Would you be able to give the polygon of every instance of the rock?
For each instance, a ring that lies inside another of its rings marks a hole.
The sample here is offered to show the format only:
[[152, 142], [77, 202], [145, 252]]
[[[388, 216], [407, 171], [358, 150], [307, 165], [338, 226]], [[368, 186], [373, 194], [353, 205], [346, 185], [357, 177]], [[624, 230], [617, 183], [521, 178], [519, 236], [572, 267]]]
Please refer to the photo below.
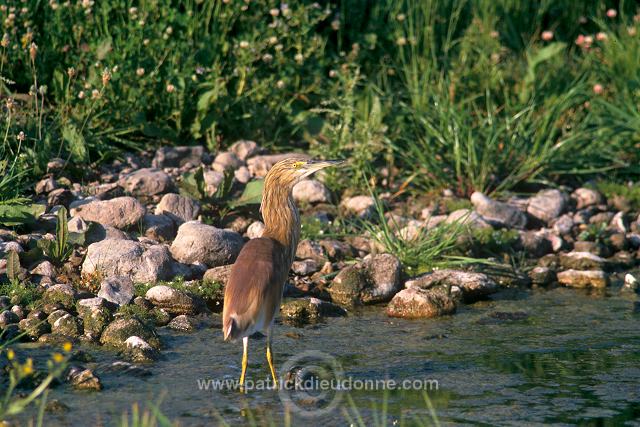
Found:
[[49, 177], [41, 180], [35, 185], [35, 191], [36, 195], [45, 194], [49, 193], [53, 190], [59, 188], [56, 181], [53, 177]]
[[474, 211], [467, 209], [460, 209], [450, 213], [444, 222], [448, 224], [457, 223], [463, 225], [467, 225], [474, 228], [491, 228], [491, 225], [486, 221], [480, 215]]
[[528, 257], [535, 258], [539, 258], [554, 251], [551, 243], [544, 234], [537, 231], [520, 231], [520, 242], [525, 253]]
[[128, 304], [134, 298], [134, 288], [132, 280], [127, 276], [111, 276], [103, 279], [98, 293], [98, 297], [105, 299], [105, 300], [121, 306]]
[[590, 241], [575, 241], [574, 244], [574, 252], [588, 252], [594, 254], [598, 256], [602, 256], [605, 249], [601, 243], [594, 242]]
[[629, 230], [629, 226], [625, 216], [625, 213], [621, 211], [616, 213], [613, 217], [610, 222], [610, 228], [620, 233], [627, 233]]
[[529, 277], [533, 284], [542, 285], [546, 285], [551, 283], [556, 280], [556, 276], [555, 271], [547, 267], [537, 266], [532, 269], [529, 273]]
[[216, 283], [220, 283], [226, 285], [231, 273], [232, 264], [228, 264], [230, 265], [226, 265], [212, 268], [207, 270], [204, 274], [203, 280], [206, 282]]
[[627, 239], [625, 234], [621, 233], [614, 233], [609, 236], [609, 241], [612, 247], [617, 251], [623, 251], [629, 248], [629, 243]]
[[18, 327], [23, 331], [31, 338], [37, 340], [41, 336], [45, 334], [50, 332], [50, 325], [45, 321], [35, 318], [27, 318], [22, 320], [18, 323]]
[[47, 199], [47, 204], [50, 206], [64, 206], [68, 208], [70, 204], [75, 198], [72, 192], [65, 188], [59, 188], [53, 190], [48, 194]]
[[104, 225], [97, 223], [91, 223], [88, 230], [85, 234], [85, 244], [88, 245], [109, 239], [114, 240], [131, 240], [129, 236], [124, 232], [114, 227], [108, 225]]
[[319, 270], [320, 268], [316, 260], [310, 259], [305, 259], [307, 260], [295, 261], [293, 263], [291, 269], [295, 274], [302, 276], [307, 276], [312, 274]]
[[188, 221], [195, 220], [198, 216], [200, 212], [200, 204], [191, 198], [172, 193], [164, 195], [157, 206], [155, 212], [156, 215], [161, 215], [163, 214], [173, 219], [178, 225]]
[[557, 278], [559, 283], [566, 286], [581, 288], [589, 287], [602, 288], [606, 287], [608, 284], [608, 277], [606, 273], [600, 270], [595, 270], [581, 271], [572, 269], [557, 273]]
[[564, 269], [585, 270], [596, 270], [603, 269], [607, 264], [606, 260], [594, 254], [587, 252], [571, 252], [564, 254], [560, 254], [560, 264]]
[[[634, 292], [639, 290], [637, 289], [640, 289], [640, 284], [636, 278], [631, 274], [627, 273], [624, 278], [624, 283], [623, 288], [627, 290], [634, 291]], [[1, 325], [1, 320], [0, 322], [0, 327]]]
[[567, 235], [571, 234], [571, 232], [575, 224], [572, 215], [568, 214], [564, 214], [558, 218], [553, 222], [553, 230], [560, 235]]
[[572, 198], [576, 199], [576, 209], [583, 209], [587, 207], [599, 205], [604, 202], [603, 196], [596, 190], [588, 188], [577, 188], [572, 194]]
[[82, 265], [82, 275], [89, 275], [98, 272], [104, 277], [124, 275], [130, 277], [134, 282], [145, 283], [151, 283], [161, 280], [171, 280], [175, 275], [184, 274], [189, 274], [189, 269], [185, 266], [175, 262], [167, 246], [163, 245], [157, 245], [146, 247], [142, 244], [137, 242], [124, 240], [113, 240], [109, 239], [89, 245], [85, 260]]
[[143, 227], [145, 231], [145, 237], [152, 239], [159, 242], [167, 241], [171, 241], [175, 238], [177, 231], [176, 224], [173, 219], [165, 215], [160, 215], [146, 214], [143, 218]]
[[11, 312], [12, 312], [18, 316], [18, 318], [22, 320], [23, 319], [26, 317], [24, 309], [19, 305], [13, 305], [11, 308]]
[[527, 222], [527, 218], [524, 212], [519, 209], [508, 204], [493, 200], [479, 192], [474, 192], [471, 196], [471, 200], [477, 212], [488, 222], [499, 226], [503, 226], [510, 228], [525, 229]]
[[283, 322], [297, 326], [301, 326], [308, 323], [314, 323], [325, 317], [345, 316], [348, 313], [342, 307], [316, 298], [306, 298], [288, 301], [281, 305], [281, 314]]
[[242, 184], [247, 184], [251, 179], [251, 175], [247, 167], [246, 166], [242, 166], [240, 167], [234, 171], [234, 176], [235, 180]]
[[481, 273], [447, 269], [443, 269], [422, 275], [409, 280], [405, 284], [405, 288], [416, 288], [429, 289], [439, 287], [451, 290], [447, 294], [450, 296], [460, 295], [465, 303], [470, 303], [483, 298], [498, 291], [499, 288], [495, 281], [485, 274]]
[[589, 219], [589, 223], [592, 224], [609, 224], [612, 220], [614, 216], [615, 215], [611, 212], [601, 212], [591, 216]]
[[328, 203], [331, 199], [331, 194], [325, 185], [321, 181], [310, 179], [299, 181], [293, 188], [292, 194], [295, 201], [299, 203], [305, 203], [309, 204], [320, 203]]
[[179, 315], [170, 321], [167, 327], [171, 329], [183, 332], [193, 332], [197, 330], [199, 325], [199, 321], [193, 317], [189, 316], [182, 314], [184, 315]]
[[248, 238], [251, 239], [257, 238], [261, 237], [264, 230], [265, 226], [261, 221], [254, 221], [256, 222], [251, 223], [247, 229], [246, 233]]
[[4, 310], [0, 315], [0, 329], [2, 329], [11, 324], [17, 324], [20, 320], [20, 318], [16, 314], [11, 311], [7, 310]]
[[333, 280], [328, 290], [332, 300], [340, 305], [349, 306], [358, 305], [363, 303], [363, 294], [367, 286], [367, 281], [366, 272], [361, 265], [350, 265], [341, 270]]
[[210, 267], [229, 264], [234, 262], [244, 243], [244, 241], [240, 234], [197, 222], [191, 221], [183, 224], [179, 227], [177, 236], [171, 247], [171, 252], [175, 259], [181, 262], [189, 264], [200, 262]]
[[103, 387], [101, 382], [99, 378], [89, 369], [85, 369], [76, 367], [72, 367], [69, 372], [67, 379], [76, 389], [81, 390], [87, 390], [100, 391]]
[[323, 239], [318, 242], [324, 250], [324, 252], [329, 259], [333, 261], [341, 261], [347, 258], [351, 258], [356, 255], [353, 250], [352, 246], [345, 242], [333, 239]]
[[244, 162], [237, 157], [233, 152], [221, 152], [217, 154], [212, 165], [212, 169], [222, 172], [229, 170], [234, 170], [242, 166]]
[[527, 210], [529, 214], [541, 221], [547, 223], [561, 215], [566, 209], [568, 202], [568, 198], [566, 194], [556, 189], [542, 190], [535, 196], [530, 199]]
[[59, 309], [52, 312], [51, 312], [47, 318], [47, 322], [52, 326], [54, 325], [57, 320], [69, 314], [68, 312], [62, 309]]
[[188, 165], [198, 166], [202, 163], [204, 152], [204, 146], [178, 146], [176, 147], [162, 147], [156, 150], [155, 156], [152, 161], [152, 167], [160, 169], [170, 167], [182, 167]]
[[10, 242], [0, 242], [0, 253], [3, 257], [11, 251], [15, 251], [16, 253], [20, 253], [24, 252], [24, 250], [21, 245], [17, 242], [13, 241], [8, 241]]
[[56, 277], [56, 269], [50, 261], [42, 261], [35, 267], [31, 270], [30, 274], [35, 275], [44, 276], [52, 278]]
[[249, 158], [254, 156], [258, 154], [264, 150], [255, 142], [247, 140], [238, 140], [230, 147], [230, 151], [234, 153], [240, 160], [245, 161]]
[[159, 358], [159, 352], [143, 339], [137, 336], [131, 336], [125, 340], [125, 353], [132, 362], [137, 363], [149, 363]]
[[247, 166], [252, 176], [260, 178], [265, 177], [270, 168], [279, 161], [291, 158], [298, 158], [301, 160], [306, 160], [310, 158], [308, 155], [296, 153], [284, 153], [282, 154], [262, 155], [253, 157], [247, 160]]
[[74, 338], [82, 335], [83, 331], [81, 322], [70, 314], [66, 314], [56, 320], [51, 326], [52, 333]]
[[140, 337], [156, 349], [160, 347], [160, 340], [155, 331], [149, 328], [135, 318], [127, 318], [123, 319], [118, 319], [109, 324], [103, 332], [100, 341], [102, 344], [122, 349], [126, 349], [126, 341], [129, 337], [134, 336]]
[[318, 242], [307, 239], [302, 239], [299, 243], [296, 250], [296, 257], [299, 259], [312, 259], [320, 263], [324, 263], [327, 259], [327, 257], [323, 247]]
[[343, 200], [340, 205], [344, 210], [347, 214], [350, 214], [362, 219], [367, 219], [373, 217], [376, 211], [376, 207], [374, 198], [370, 196], [360, 195], [361, 196], [350, 197]]
[[369, 278], [372, 286], [367, 296], [366, 301], [371, 303], [384, 302], [389, 301], [401, 288], [400, 276], [402, 269], [399, 259], [393, 255], [389, 254], [379, 254], [375, 255], [370, 255], [365, 258], [363, 263], [368, 272]]
[[213, 196], [216, 192], [218, 188], [225, 178], [224, 173], [216, 171], [210, 171], [208, 170], [204, 172], [205, 191], [208, 196]]
[[121, 178], [118, 183], [125, 191], [133, 195], [140, 196], [149, 196], [166, 193], [170, 191], [175, 187], [170, 176], [160, 169], [152, 168], [142, 168]]
[[413, 319], [418, 318], [431, 318], [449, 314], [453, 314], [456, 310], [456, 304], [453, 298], [447, 294], [446, 290], [442, 288], [429, 289], [425, 289], [417, 287], [412, 287], [401, 291], [395, 295], [387, 307], [386, 312], [388, 316]]
[[43, 297], [43, 302], [46, 304], [53, 304], [57, 303], [66, 309], [70, 309], [74, 307], [76, 296], [76, 291], [71, 285], [67, 284], [57, 284], [50, 287], [44, 292]]
[[79, 233], [83, 233], [87, 231], [89, 227], [87, 223], [80, 217], [79, 216], [75, 216], [68, 220], [67, 227], [69, 232]]
[[92, 298], [79, 300], [76, 306], [79, 317], [83, 319], [83, 326], [85, 334], [94, 339], [98, 339], [107, 325], [111, 322], [112, 316], [112, 311], [110, 307], [103, 298], [98, 297], [96, 298]]
[[141, 205], [139, 201], [132, 197], [118, 197], [113, 199], [105, 201], [93, 201], [75, 208], [72, 214], [81, 218], [86, 221], [90, 221], [117, 228], [122, 229], [137, 225], [143, 217], [145, 213], [145, 208]]
[[63, 159], [59, 158], [54, 158], [48, 162], [47, 165], [47, 173], [54, 173], [62, 171], [65, 167], [67, 162]]
[[184, 314], [198, 314], [207, 310], [203, 303], [197, 299], [179, 290], [163, 285], [159, 285], [151, 288], [145, 293], [145, 298], [158, 308], [163, 309], [169, 313], [177, 315]]

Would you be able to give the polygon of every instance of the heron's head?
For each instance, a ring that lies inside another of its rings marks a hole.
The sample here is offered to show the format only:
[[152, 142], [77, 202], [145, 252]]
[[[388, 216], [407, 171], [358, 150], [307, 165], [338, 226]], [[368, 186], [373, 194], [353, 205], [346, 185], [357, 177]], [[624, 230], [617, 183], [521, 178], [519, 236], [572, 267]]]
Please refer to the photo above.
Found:
[[288, 158], [277, 163], [271, 168], [265, 179], [268, 182], [276, 183], [281, 186], [287, 186], [292, 187], [303, 178], [307, 177], [320, 170], [325, 168], [343, 163], [343, 160], [307, 160], [299, 158]]

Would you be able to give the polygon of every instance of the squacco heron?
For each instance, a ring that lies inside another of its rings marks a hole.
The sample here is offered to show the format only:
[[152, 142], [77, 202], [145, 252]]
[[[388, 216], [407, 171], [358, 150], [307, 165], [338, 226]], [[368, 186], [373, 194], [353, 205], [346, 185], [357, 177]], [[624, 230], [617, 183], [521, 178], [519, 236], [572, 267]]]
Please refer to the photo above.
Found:
[[285, 283], [294, 258], [300, 234], [300, 222], [299, 213], [292, 196], [292, 189], [297, 182], [321, 169], [341, 163], [341, 161], [318, 161], [289, 158], [276, 163], [265, 177], [262, 199], [260, 208], [265, 226], [262, 237], [253, 239], [244, 245], [233, 266], [225, 291], [223, 311], [223, 334], [225, 340], [243, 338], [243, 354], [240, 381], [241, 389], [244, 385], [248, 359], [248, 337], [256, 332], [266, 332], [266, 356], [275, 388], [278, 384], [271, 347], [271, 336], [274, 319], [279, 309]]

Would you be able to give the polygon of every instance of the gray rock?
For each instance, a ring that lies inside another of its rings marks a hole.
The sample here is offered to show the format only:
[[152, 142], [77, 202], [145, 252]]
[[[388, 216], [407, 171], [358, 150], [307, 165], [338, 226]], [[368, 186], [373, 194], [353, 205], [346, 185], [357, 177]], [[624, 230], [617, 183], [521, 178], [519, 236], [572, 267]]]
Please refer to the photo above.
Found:
[[175, 259], [181, 262], [189, 264], [200, 262], [210, 267], [225, 265], [234, 262], [244, 243], [242, 236], [237, 233], [197, 222], [191, 221], [183, 224], [179, 227], [177, 236], [171, 246], [171, 253]]
[[305, 259], [307, 260], [295, 261], [293, 263], [291, 269], [295, 274], [302, 276], [307, 276], [312, 274], [318, 271], [320, 267], [316, 261], [312, 259]]
[[14, 324], [18, 323], [20, 320], [19, 316], [13, 312], [8, 310], [4, 310], [0, 315], [0, 329], [4, 329], [7, 325]]
[[599, 205], [603, 203], [604, 199], [600, 192], [596, 190], [588, 188], [578, 188], [572, 193], [572, 197], [576, 200], [576, 209], [583, 209], [587, 207]]
[[232, 264], [221, 266], [212, 268], [207, 270], [204, 274], [203, 280], [206, 282], [219, 283], [226, 285], [231, 273]]
[[533, 284], [542, 285], [546, 285], [551, 283], [556, 280], [556, 276], [555, 271], [547, 267], [538, 266], [529, 271], [529, 276]]
[[129, 359], [130, 359], [135, 363], [149, 363], [159, 358], [159, 352], [143, 339], [137, 336], [131, 336], [125, 340], [125, 353]]
[[564, 269], [585, 270], [599, 270], [604, 268], [607, 264], [606, 260], [592, 253], [586, 252], [574, 252], [576, 251], [560, 255], [560, 264]]
[[265, 226], [261, 221], [256, 221], [252, 223], [251, 223], [247, 229], [246, 233], [248, 238], [251, 239], [258, 238], [262, 236]]
[[139, 201], [132, 197], [120, 197], [105, 201], [93, 201], [79, 206], [74, 209], [73, 215], [81, 218], [86, 221], [90, 221], [117, 228], [124, 229], [138, 224], [145, 214], [145, 208], [141, 205]]
[[615, 214], [611, 220], [610, 224], [610, 228], [620, 233], [627, 233], [629, 230], [629, 225], [626, 219], [624, 212], [620, 211]]
[[184, 315], [179, 315], [170, 321], [167, 327], [171, 329], [183, 332], [193, 332], [197, 330], [200, 322], [193, 317], [189, 316], [182, 314]]
[[41, 261], [37, 266], [32, 269], [30, 273], [34, 275], [44, 276], [52, 278], [56, 277], [56, 270], [52, 263], [48, 261]]
[[68, 220], [67, 227], [69, 232], [82, 233], [86, 232], [87, 231], [89, 227], [87, 223], [80, 217], [79, 216], [75, 216]]
[[98, 293], [98, 297], [105, 299], [105, 300], [121, 306], [128, 304], [133, 299], [135, 291], [132, 280], [127, 276], [111, 276], [104, 279], [100, 285], [100, 289]]
[[234, 153], [240, 160], [245, 161], [249, 158], [254, 156], [264, 151], [256, 142], [247, 140], [238, 140], [230, 147], [230, 151]]
[[107, 325], [112, 321], [112, 310], [103, 298], [97, 297], [98, 298], [83, 299], [78, 301], [76, 307], [79, 317], [83, 319], [83, 326], [85, 334], [94, 339], [98, 339]]
[[234, 176], [235, 180], [242, 184], [247, 184], [251, 179], [251, 175], [247, 167], [246, 166], [242, 166], [240, 167], [234, 171]]
[[318, 242], [307, 239], [302, 239], [299, 243], [296, 250], [296, 257], [299, 259], [312, 259], [320, 263], [324, 263], [328, 259], [324, 249], [320, 243]]
[[41, 180], [35, 185], [35, 192], [37, 195], [42, 194], [46, 194], [58, 188], [56, 180], [52, 177], [48, 177]]
[[293, 188], [292, 194], [295, 201], [299, 203], [306, 203], [310, 204], [319, 203], [328, 203], [331, 199], [330, 193], [326, 186], [321, 181], [310, 179], [299, 181]]
[[96, 376], [94, 372], [89, 369], [85, 369], [77, 367], [72, 367], [68, 374], [67, 379], [71, 385], [75, 388], [79, 390], [100, 391], [103, 387], [101, 382], [98, 376]]
[[568, 198], [566, 194], [556, 189], [542, 190], [535, 196], [530, 199], [527, 210], [529, 214], [543, 222], [547, 223], [561, 215], [566, 210], [568, 202]]
[[114, 240], [131, 240], [127, 233], [114, 227], [108, 225], [104, 225], [97, 223], [91, 223], [88, 230], [85, 234], [85, 244], [88, 245], [109, 239]]
[[155, 212], [156, 215], [161, 215], [163, 214], [173, 219], [178, 224], [196, 219], [200, 212], [200, 204], [196, 201], [190, 198], [172, 193], [164, 195], [157, 206]]
[[138, 320], [134, 318], [127, 318], [123, 319], [118, 319], [109, 324], [103, 332], [100, 341], [103, 344], [121, 349], [126, 349], [126, 342], [129, 337], [136, 336], [141, 338], [156, 349], [160, 347], [160, 340], [156, 332], [148, 327]]
[[595, 270], [583, 271], [570, 269], [559, 273], [558, 272], [557, 277], [559, 283], [566, 286], [581, 288], [589, 287], [602, 288], [606, 287], [608, 284], [608, 275], [604, 272], [600, 270]]
[[208, 196], [213, 196], [216, 192], [221, 183], [224, 181], [224, 175], [222, 172], [214, 171], [205, 171], [204, 173], [205, 191]]
[[538, 231], [520, 231], [520, 242], [527, 256], [534, 258], [539, 258], [554, 251], [551, 243], [545, 234]]
[[27, 318], [22, 320], [18, 323], [18, 327], [28, 335], [31, 339], [37, 340], [41, 336], [45, 334], [50, 332], [50, 325], [45, 321], [35, 318]]
[[572, 215], [568, 214], [564, 214], [558, 218], [553, 222], [553, 230], [560, 235], [566, 235], [570, 234], [575, 224]]
[[176, 147], [162, 147], [156, 150], [155, 156], [152, 161], [152, 166], [155, 168], [180, 167], [188, 165], [196, 166], [202, 163], [204, 152], [204, 146], [178, 146]]
[[360, 195], [343, 199], [340, 205], [343, 210], [348, 214], [353, 215], [359, 218], [365, 219], [373, 217], [376, 211], [375, 202], [374, 198], [370, 196]]
[[285, 302], [281, 306], [281, 314], [283, 322], [297, 326], [301, 326], [310, 323], [315, 323], [326, 317], [346, 316], [346, 310], [339, 306], [316, 298], [305, 298], [303, 299], [297, 299]]
[[3, 256], [7, 254], [11, 251], [15, 251], [16, 253], [20, 253], [24, 252], [24, 250], [21, 245], [17, 242], [13, 241], [8, 241], [10, 242], [0, 242], [0, 254]]
[[455, 313], [456, 309], [456, 301], [448, 294], [444, 288], [425, 289], [417, 287], [412, 287], [401, 291], [395, 295], [387, 307], [386, 312], [388, 316], [413, 319], [416, 318], [430, 318]]
[[124, 275], [130, 277], [134, 282], [145, 283], [151, 283], [161, 280], [170, 280], [176, 275], [188, 275], [190, 271], [188, 267], [177, 263], [172, 257], [167, 245], [156, 245], [148, 247], [138, 242], [122, 240], [105, 240], [89, 245], [86, 257], [82, 265], [82, 275], [88, 275], [98, 271], [103, 277]]
[[340, 271], [333, 280], [328, 290], [332, 300], [340, 305], [351, 306], [365, 304], [372, 304], [389, 301], [401, 287], [399, 279], [400, 269], [400, 263], [394, 256], [387, 254], [381, 254], [368, 259], [363, 263], [350, 265]]
[[71, 285], [67, 284], [57, 284], [50, 287], [44, 292], [43, 297], [43, 303], [48, 304], [59, 304], [66, 309], [70, 309], [74, 307], [75, 303], [76, 295], [76, 291]]
[[151, 288], [146, 292], [145, 297], [148, 300], [156, 307], [164, 310], [171, 314], [179, 315], [182, 314], [198, 314], [207, 310], [203, 303], [199, 300], [179, 290], [163, 285], [159, 285]]
[[460, 209], [450, 213], [444, 222], [448, 224], [457, 223], [475, 228], [491, 228], [491, 225], [481, 216], [473, 210], [465, 209]]
[[68, 208], [70, 204], [75, 198], [73, 194], [69, 189], [63, 188], [58, 188], [53, 190], [48, 194], [47, 199], [47, 204], [50, 206], [64, 206]]
[[81, 322], [70, 314], [66, 314], [58, 318], [51, 326], [52, 333], [73, 338], [82, 335], [83, 331]]
[[495, 281], [485, 274], [481, 273], [447, 269], [443, 269], [422, 275], [409, 280], [405, 284], [405, 288], [419, 288], [424, 289], [441, 288], [449, 290], [448, 295], [453, 296], [459, 295], [464, 302], [469, 303], [485, 297], [498, 291], [499, 288]]
[[364, 267], [367, 269], [369, 278], [372, 286], [367, 296], [367, 302], [375, 303], [389, 301], [402, 287], [400, 276], [402, 269], [399, 259], [393, 255], [389, 254], [368, 255], [364, 260]]
[[612, 220], [615, 214], [612, 212], [601, 212], [591, 216], [589, 219], [589, 223], [592, 224], [609, 224]]
[[233, 152], [222, 152], [217, 154], [212, 165], [212, 169], [222, 172], [229, 170], [234, 170], [238, 168], [245, 163], [237, 157]]
[[57, 320], [69, 314], [66, 310], [59, 309], [50, 313], [48, 317], [47, 318], [47, 322], [52, 326], [54, 325]]
[[519, 209], [508, 204], [493, 200], [479, 192], [474, 192], [471, 197], [471, 201], [474, 206], [476, 211], [488, 222], [499, 226], [504, 226], [510, 228], [525, 229], [527, 222], [527, 218], [524, 212]]
[[170, 176], [160, 169], [152, 168], [143, 168], [129, 174], [121, 178], [118, 183], [126, 192], [138, 196], [149, 196], [166, 193], [170, 191], [175, 187]]
[[143, 225], [145, 232], [144, 236], [159, 242], [168, 241], [172, 241], [175, 237], [177, 233], [177, 229], [175, 221], [171, 218], [165, 215], [160, 215], [146, 214], [143, 218]]
[[302, 160], [306, 160], [310, 158], [309, 155], [297, 153], [284, 153], [282, 154], [262, 155], [253, 157], [247, 160], [247, 166], [252, 176], [260, 178], [265, 177], [270, 168], [277, 162], [290, 158], [298, 158]]

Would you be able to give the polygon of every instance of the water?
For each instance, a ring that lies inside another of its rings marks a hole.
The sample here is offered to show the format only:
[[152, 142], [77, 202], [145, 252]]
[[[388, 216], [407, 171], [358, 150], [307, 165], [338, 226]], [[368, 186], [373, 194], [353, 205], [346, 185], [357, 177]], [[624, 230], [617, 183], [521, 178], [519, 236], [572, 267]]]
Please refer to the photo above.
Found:
[[[634, 312], [634, 303], [639, 297], [610, 290], [608, 295], [570, 289], [557, 288], [546, 290], [505, 290], [489, 300], [462, 307], [456, 315], [437, 319], [412, 321], [386, 318], [383, 307], [366, 308], [345, 318], [328, 319], [327, 323], [301, 328], [278, 324], [274, 340], [276, 366], [281, 368], [287, 359], [310, 350], [334, 357], [350, 380], [438, 380], [438, 390], [427, 392], [439, 423], [463, 425], [514, 425], [543, 423], [640, 426], [640, 342], [640, 314]], [[246, 414], [261, 420], [275, 419], [276, 426], [282, 424], [285, 411], [279, 394], [271, 390], [252, 390], [245, 396], [236, 391], [202, 391], [198, 389], [197, 379], [235, 379], [240, 373], [241, 343], [223, 343], [219, 327], [219, 318], [215, 317], [210, 326], [191, 335], [162, 331], [166, 344], [161, 361], [143, 368], [151, 372], [149, 376], [111, 369], [115, 354], [88, 348], [97, 361], [86, 366], [95, 368], [105, 387], [102, 392], [76, 392], [66, 385], [55, 388], [49, 396], [71, 407], [67, 413], [47, 415], [47, 425], [115, 425], [134, 402], [160, 402], [162, 414], [182, 425], [216, 425], [221, 417], [231, 424], [246, 424]], [[351, 401], [342, 393], [337, 409], [308, 420], [289, 410], [293, 425], [344, 425], [348, 423], [345, 413], [358, 414], [368, 426], [383, 415], [381, 403], [387, 400], [387, 421], [420, 419], [429, 423], [433, 420], [422, 391], [379, 391], [352, 390], [349, 394]], [[250, 362], [248, 376], [251, 380], [267, 379], [269, 374], [264, 355], [264, 338], [250, 341]], [[302, 409], [317, 409], [318, 405], [304, 401]], [[330, 403], [334, 395], [330, 392], [320, 405]]]

